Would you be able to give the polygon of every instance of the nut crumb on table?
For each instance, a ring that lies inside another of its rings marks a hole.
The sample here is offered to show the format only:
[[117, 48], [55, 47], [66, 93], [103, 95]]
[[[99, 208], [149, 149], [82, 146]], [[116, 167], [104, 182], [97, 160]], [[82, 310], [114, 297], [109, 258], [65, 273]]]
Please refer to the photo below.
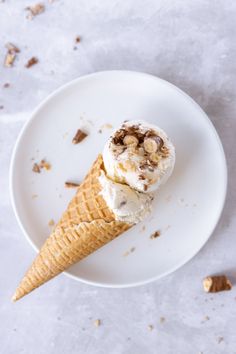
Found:
[[12, 67], [14, 62], [16, 58], [17, 53], [21, 52], [20, 51], [20, 49], [16, 46], [13, 44], [9, 42], [10, 43], [6, 43], [5, 47], [7, 48], [7, 52], [5, 57], [4, 64], [5, 67]]
[[94, 326], [97, 327], [99, 327], [101, 324], [101, 320], [100, 319], [96, 319], [94, 322]]
[[31, 57], [25, 65], [26, 68], [31, 68], [31, 67], [39, 62], [38, 58], [34, 57], [32, 57], [32, 59]]
[[37, 3], [37, 4], [30, 6], [26, 7], [26, 9], [28, 12], [27, 17], [26, 15], [27, 19], [31, 20], [36, 16], [44, 12], [45, 10], [45, 5], [42, 3]]
[[164, 323], [165, 321], [165, 317], [160, 317], [160, 323]]
[[223, 291], [230, 290], [232, 289], [232, 285], [230, 281], [227, 277], [226, 275], [221, 275], [217, 276], [209, 276], [203, 279], [203, 287], [205, 291], [211, 293]]

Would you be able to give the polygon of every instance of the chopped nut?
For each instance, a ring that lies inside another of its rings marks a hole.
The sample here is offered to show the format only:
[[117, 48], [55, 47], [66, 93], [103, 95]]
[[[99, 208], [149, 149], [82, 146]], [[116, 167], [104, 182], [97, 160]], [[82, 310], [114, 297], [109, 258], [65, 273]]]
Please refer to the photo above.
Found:
[[161, 156], [159, 154], [155, 153], [151, 153], [149, 157], [152, 162], [157, 163], [161, 160]]
[[4, 64], [6, 67], [12, 67], [15, 59], [16, 58], [16, 54], [14, 53], [9, 53], [9, 51], [6, 55], [5, 59]]
[[223, 341], [224, 341], [224, 337], [220, 336], [219, 338], [218, 336], [217, 342], [220, 343]]
[[206, 277], [203, 281], [203, 287], [206, 292], [218, 292], [227, 290], [231, 290], [232, 286], [232, 285], [229, 279], [224, 275], [219, 275], [221, 276], [212, 276]]
[[109, 123], [107, 123], [103, 125], [102, 128], [111, 129], [113, 129], [113, 126]]
[[48, 226], [50, 226], [51, 227], [55, 225], [55, 223], [53, 219], [51, 219], [50, 221], [49, 219]]
[[126, 251], [123, 255], [125, 257], [129, 255], [129, 254], [134, 252], [136, 248], [135, 247], [131, 247], [130, 250]]
[[145, 138], [144, 141], [144, 148], [146, 152], [150, 153], [154, 153], [156, 152], [158, 148], [158, 144], [157, 143], [154, 139], [150, 138]]
[[46, 170], [50, 170], [51, 168], [51, 167], [50, 163], [46, 162], [45, 160], [41, 160], [40, 164], [39, 165], [40, 169], [44, 168]]
[[150, 239], [154, 239], [160, 236], [161, 234], [160, 230], [156, 231], [150, 236]]
[[33, 166], [32, 171], [36, 173], [40, 173], [40, 168], [38, 164], [36, 163], [34, 163]]
[[9, 54], [10, 53], [19, 53], [20, 51], [20, 49], [18, 47], [11, 43], [7, 43], [5, 46], [7, 49]]
[[101, 320], [100, 319], [96, 319], [94, 322], [94, 326], [97, 327], [99, 327], [101, 324]]
[[3, 86], [3, 88], [9, 88], [10, 87], [10, 83], [5, 83]]
[[31, 20], [36, 16], [44, 12], [45, 11], [45, 7], [44, 4], [40, 3], [36, 4], [35, 5], [26, 7], [27, 12], [28, 10], [27, 18]]
[[126, 145], [130, 145], [137, 146], [139, 142], [137, 138], [134, 136], [130, 135], [126, 135], [124, 138], [123, 143]]
[[29, 68], [38, 63], [39, 61], [36, 57], [32, 57], [32, 58], [28, 60], [28, 61], [25, 65], [26, 68]]
[[129, 170], [131, 171], [135, 171], [136, 169], [135, 163], [131, 160], [126, 160], [124, 163], [124, 168], [129, 171]]
[[75, 39], [76, 44], [77, 43], [80, 43], [81, 39], [80, 35], [79, 37], [78, 35]]
[[65, 187], [68, 188], [75, 188], [79, 187], [80, 184], [72, 182], [65, 182]]
[[148, 330], [151, 331], [154, 329], [154, 326], [150, 324], [149, 326], [148, 324]]
[[83, 140], [89, 135], [80, 129], [78, 129], [77, 132], [72, 141], [73, 144], [77, 144], [79, 143]]

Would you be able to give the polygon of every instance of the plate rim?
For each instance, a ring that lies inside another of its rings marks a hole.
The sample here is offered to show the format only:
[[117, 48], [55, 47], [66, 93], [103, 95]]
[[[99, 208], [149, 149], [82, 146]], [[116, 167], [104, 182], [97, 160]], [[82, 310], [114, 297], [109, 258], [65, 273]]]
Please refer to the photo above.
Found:
[[222, 188], [223, 190], [222, 199], [219, 204], [219, 210], [212, 227], [208, 235], [200, 246], [189, 256], [188, 256], [176, 265], [167, 271], [155, 276], [139, 281], [131, 282], [123, 284], [109, 283], [100, 282], [88, 280], [82, 277], [71, 274], [69, 271], [62, 272], [69, 277], [77, 281], [80, 281], [86, 284], [106, 288], [128, 288], [145, 285], [165, 277], [168, 275], [173, 273], [182, 267], [195, 257], [206, 244], [213, 233], [220, 219], [225, 204], [228, 182], [228, 177], [227, 162], [224, 150], [223, 145], [214, 125], [206, 113], [194, 99], [177, 86], [166, 80], [151, 74], [143, 72], [128, 70], [106, 70], [104, 71], [99, 71], [80, 76], [60, 86], [52, 92], [37, 105], [23, 125], [15, 142], [10, 161], [9, 174], [9, 180], [10, 200], [17, 221], [23, 234], [34, 250], [38, 253], [39, 249], [30, 237], [21, 221], [15, 201], [14, 172], [17, 151], [27, 128], [37, 115], [40, 110], [52, 99], [60, 93], [76, 84], [78, 82], [86, 80], [92, 77], [99, 76], [116, 74], [117, 75], [121, 74], [134, 75], [159, 81], [177, 91], [189, 101], [199, 111], [213, 133], [220, 150], [223, 169]]

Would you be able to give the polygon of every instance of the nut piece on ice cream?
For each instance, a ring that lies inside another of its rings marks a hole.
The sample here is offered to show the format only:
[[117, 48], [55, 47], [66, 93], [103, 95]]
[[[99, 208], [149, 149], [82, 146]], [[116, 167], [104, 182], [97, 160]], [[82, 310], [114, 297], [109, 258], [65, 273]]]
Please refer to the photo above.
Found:
[[109, 178], [116, 182], [126, 184], [140, 192], [151, 192], [159, 188], [161, 184], [165, 183], [170, 176], [173, 170], [175, 162], [175, 150], [173, 145], [164, 131], [158, 127], [143, 121], [130, 121], [123, 124], [119, 129], [115, 131], [106, 144], [103, 153], [104, 165]]

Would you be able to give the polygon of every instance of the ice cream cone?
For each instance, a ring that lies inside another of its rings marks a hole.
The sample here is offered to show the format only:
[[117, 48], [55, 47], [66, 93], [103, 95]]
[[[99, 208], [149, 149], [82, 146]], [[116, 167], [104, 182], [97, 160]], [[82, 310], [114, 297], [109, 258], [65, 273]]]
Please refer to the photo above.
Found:
[[131, 227], [133, 225], [124, 222], [115, 220], [115, 215], [107, 205], [101, 194], [101, 186], [98, 178], [104, 169], [102, 156], [100, 154], [83, 182], [79, 187], [76, 194], [69, 204], [66, 211], [53, 231], [42, 247], [38, 255], [18, 286], [12, 299], [15, 301], [19, 299], [65, 270], [72, 265], [86, 257]]

